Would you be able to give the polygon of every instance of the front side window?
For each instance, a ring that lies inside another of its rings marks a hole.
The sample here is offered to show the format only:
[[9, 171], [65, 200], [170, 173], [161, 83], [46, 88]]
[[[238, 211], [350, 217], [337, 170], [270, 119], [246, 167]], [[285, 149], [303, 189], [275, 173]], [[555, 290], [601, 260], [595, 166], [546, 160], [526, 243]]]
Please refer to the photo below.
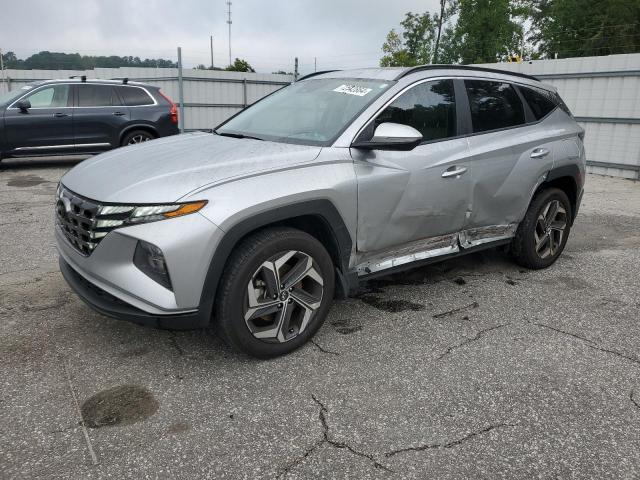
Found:
[[465, 80], [465, 86], [469, 99], [473, 129], [475, 133], [518, 126], [525, 123], [524, 107], [514, 87], [507, 83], [479, 80]]
[[32, 108], [56, 108], [65, 107], [68, 105], [69, 91], [69, 85], [52, 85], [38, 90], [23, 99], [30, 102]]
[[78, 107], [96, 107], [115, 106], [120, 105], [120, 101], [116, 96], [113, 87], [109, 85], [98, 85], [82, 84], [78, 86]]
[[454, 85], [452, 80], [438, 80], [421, 83], [411, 88], [396, 99], [375, 119], [376, 126], [382, 123], [391, 122], [411, 126], [421, 133], [424, 141], [432, 141], [456, 136], [457, 132]]
[[125, 106], [136, 106], [153, 105], [154, 101], [149, 95], [146, 91], [141, 88], [121, 86], [122, 87], [117, 87], [118, 91], [124, 102]]
[[543, 118], [556, 108], [557, 104], [553, 101], [554, 95], [541, 89], [519, 86], [519, 88], [522, 94], [532, 111], [537, 121]]
[[339, 79], [311, 79], [298, 82], [284, 88], [270, 95], [237, 115], [215, 130], [216, 134], [240, 135], [281, 142], [323, 146], [330, 145], [337, 137], [355, 118], [359, 114], [395, 82], [364, 79], [337, 78]]

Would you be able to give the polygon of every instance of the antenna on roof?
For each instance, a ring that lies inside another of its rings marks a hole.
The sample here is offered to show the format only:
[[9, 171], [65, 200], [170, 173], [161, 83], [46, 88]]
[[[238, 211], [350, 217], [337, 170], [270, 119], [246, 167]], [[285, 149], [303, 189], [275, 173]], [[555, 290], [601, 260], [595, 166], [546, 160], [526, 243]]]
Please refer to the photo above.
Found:
[[129, 79], [125, 77], [125, 78], [122, 79], [122, 83], [125, 85], [128, 84]]

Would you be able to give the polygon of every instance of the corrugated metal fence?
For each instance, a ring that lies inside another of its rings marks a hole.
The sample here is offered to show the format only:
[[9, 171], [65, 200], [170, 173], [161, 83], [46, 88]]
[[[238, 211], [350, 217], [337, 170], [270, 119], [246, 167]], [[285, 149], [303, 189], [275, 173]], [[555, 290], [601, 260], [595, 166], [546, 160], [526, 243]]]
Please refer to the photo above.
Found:
[[[586, 145], [589, 170], [594, 173], [640, 179], [640, 54], [608, 56], [493, 64], [487, 66], [535, 75], [543, 81], [554, 85], [586, 131]], [[184, 69], [184, 124], [186, 130], [210, 129], [244, 107], [292, 81], [292, 76], [283, 75]], [[127, 78], [160, 86], [177, 104], [178, 96], [178, 69], [128, 68], [111, 69], [98, 68], [90, 71], [5, 70], [11, 88], [39, 79], [64, 78], [73, 75], [85, 75], [89, 78]], [[7, 86], [0, 84], [0, 93]]]
[[640, 54], [606, 56], [534, 61], [519, 63], [504, 63], [483, 65], [533, 75], [546, 83], [554, 85], [571, 110], [577, 120], [585, 129], [585, 144], [590, 172], [595, 173], [628, 178], [640, 179]]
[[[287, 75], [183, 69], [184, 103], [185, 114], [184, 123], [185, 130], [210, 130], [236, 112], [266, 95], [290, 83], [294, 77]], [[111, 79], [128, 78], [132, 81], [139, 81], [160, 87], [178, 105], [178, 70], [166, 68], [98, 68], [88, 71], [54, 70], [4, 70], [9, 89], [17, 88], [33, 81], [84, 75], [88, 78]], [[0, 94], [7, 90], [7, 86], [0, 81]]]

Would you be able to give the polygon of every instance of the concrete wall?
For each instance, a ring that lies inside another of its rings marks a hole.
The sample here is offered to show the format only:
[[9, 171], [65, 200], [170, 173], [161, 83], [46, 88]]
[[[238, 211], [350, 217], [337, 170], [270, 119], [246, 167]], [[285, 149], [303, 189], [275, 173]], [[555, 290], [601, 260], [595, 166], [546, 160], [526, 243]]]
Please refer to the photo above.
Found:
[[551, 60], [543, 60], [518, 63], [509, 63], [487, 64], [483, 66], [508, 70], [534, 75], [544, 82], [554, 85], [578, 121], [585, 129], [585, 143], [590, 172], [620, 177], [640, 179], [640, 54], [618, 55]]

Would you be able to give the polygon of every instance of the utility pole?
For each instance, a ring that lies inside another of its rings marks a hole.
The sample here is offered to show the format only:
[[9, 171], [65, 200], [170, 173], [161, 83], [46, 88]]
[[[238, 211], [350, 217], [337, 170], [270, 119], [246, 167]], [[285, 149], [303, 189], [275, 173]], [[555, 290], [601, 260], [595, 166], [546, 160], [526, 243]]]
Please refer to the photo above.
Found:
[[214, 67], [214, 63], [213, 46], [213, 37], [211, 34], [210, 39], [210, 45], [211, 63], [211, 68], [213, 71]]
[[229, 62], [229, 66], [233, 65], [232, 64], [231, 42], [231, 27], [232, 23], [231, 16], [231, 7], [232, 3], [231, 1], [227, 1], [228, 9], [228, 20], [227, 18], [228, 30]]
[[177, 47], [178, 63], [178, 78], [179, 100], [179, 107], [180, 111], [179, 116], [179, 126], [180, 134], [184, 132], [185, 119], [184, 116], [184, 103], [183, 80], [182, 57], [181, 47]]
[[4, 70], [3, 58], [2, 49], [0, 49], [0, 71], [2, 76], [2, 80], [3, 86], [6, 85], [6, 82]]
[[314, 57], [314, 72], [317, 72], [317, 57]]
[[294, 82], [296, 82], [298, 78], [298, 66], [299, 62], [298, 61], [298, 57], [295, 57], [294, 74]]

